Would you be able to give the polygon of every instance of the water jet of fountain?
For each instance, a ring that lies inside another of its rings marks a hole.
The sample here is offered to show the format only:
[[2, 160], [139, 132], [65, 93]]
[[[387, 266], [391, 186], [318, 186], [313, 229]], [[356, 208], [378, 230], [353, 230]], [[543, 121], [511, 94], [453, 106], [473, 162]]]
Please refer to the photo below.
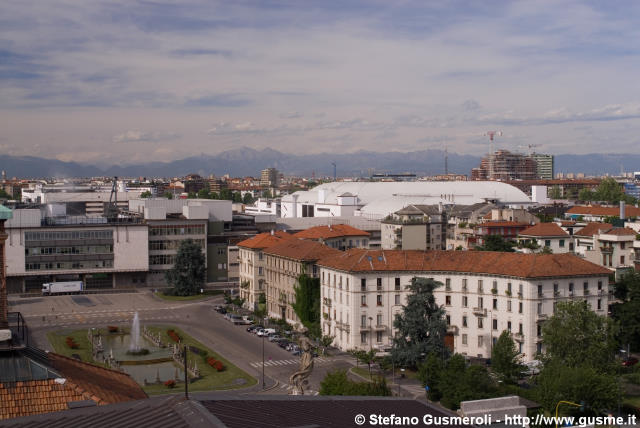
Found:
[[139, 319], [138, 312], [136, 312], [133, 319], [132, 324], [131, 331], [130, 336], [131, 334], [131, 339], [129, 349], [129, 351], [136, 352], [140, 352], [140, 323]]

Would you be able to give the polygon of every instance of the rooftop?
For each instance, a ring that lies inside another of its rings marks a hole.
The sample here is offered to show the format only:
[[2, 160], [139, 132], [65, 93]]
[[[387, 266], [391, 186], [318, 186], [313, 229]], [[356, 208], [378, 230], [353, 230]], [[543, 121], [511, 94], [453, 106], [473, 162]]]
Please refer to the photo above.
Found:
[[325, 257], [335, 257], [343, 253], [341, 251], [327, 246], [319, 242], [311, 240], [294, 239], [292, 240], [287, 240], [277, 245], [272, 246], [264, 251], [266, 254], [288, 258], [300, 261], [315, 261]]
[[[620, 216], [620, 210], [619, 206], [610, 206], [592, 205], [587, 206], [574, 206], [565, 212], [568, 214], [579, 215], [615, 216]], [[625, 215], [628, 217], [636, 217], [640, 216], [640, 208], [630, 205], [625, 206]]]
[[271, 247], [289, 239], [295, 239], [292, 235], [286, 232], [282, 231], [276, 231], [272, 233], [269, 232], [261, 233], [251, 238], [242, 241], [237, 244], [240, 247], [255, 249], [262, 249]]
[[600, 233], [603, 234], [619, 236], [635, 236], [637, 233], [633, 230], [629, 228], [614, 228], [607, 231], [604, 231]]
[[570, 235], [563, 230], [560, 226], [555, 223], [539, 223], [524, 230], [519, 233], [520, 236], [543, 237], [567, 237]]
[[588, 237], [592, 237], [594, 234], [598, 234], [602, 232], [606, 232], [614, 227], [608, 223], [599, 223], [595, 222], [593, 223], [589, 223], [584, 227], [574, 233], [574, 236]]
[[369, 233], [346, 224], [332, 224], [334, 225], [320, 226], [315, 226], [292, 235], [296, 238], [303, 239], [327, 239], [352, 236], [369, 236]]
[[532, 254], [474, 251], [459, 251], [379, 250], [351, 249], [336, 256], [334, 255], [319, 260], [318, 265], [347, 272], [403, 271], [408, 272], [452, 272], [485, 274], [517, 277], [526, 279], [533, 278], [547, 278], [602, 275], [609, 275], [609, 270], [571, 254]]

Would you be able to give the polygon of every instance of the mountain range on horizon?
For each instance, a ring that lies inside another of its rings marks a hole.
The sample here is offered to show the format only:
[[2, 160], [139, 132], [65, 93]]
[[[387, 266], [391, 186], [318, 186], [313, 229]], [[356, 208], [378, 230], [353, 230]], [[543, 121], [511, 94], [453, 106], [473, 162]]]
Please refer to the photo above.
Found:
[[[420, 176], [441, 174], [445, 172], [445, 152], [441, 150], [426, 150], [407, 152], [383, 152], [361, 151], [337, 154], [324, 153], [304, 155], [288, 154], [270, 148], [258, 150], [246, 146], [212, 155], [203, 154], [167, 162], [154, 162], [124, 165], [97, 166], [29, 156], [18, 157], [0, 154], [0, 169], [6, 171], [7, 176], [25, 178], [115, 176], [132, 177], [172, 177], [195, 173], [205, 176], [229, 174], [233, 176], [259, 176], [262, 169], [273, 166], [286, 175], [301, 176], [333, 176], [332, 162], [337, 163], [337, 177], [367, 177], [372, 173], [414, 173]], [[584, 155], [562, 154], [555, 156], [555, 172], [574, 173], [582, 172], [587, 175], [617, 174], [621, 171], [640, 171], [640, 154], [588, 154]], [[472, 168], [480, 164], [481, 156], [464, 155], [448, 152], [448, 172], [469, 175]]]

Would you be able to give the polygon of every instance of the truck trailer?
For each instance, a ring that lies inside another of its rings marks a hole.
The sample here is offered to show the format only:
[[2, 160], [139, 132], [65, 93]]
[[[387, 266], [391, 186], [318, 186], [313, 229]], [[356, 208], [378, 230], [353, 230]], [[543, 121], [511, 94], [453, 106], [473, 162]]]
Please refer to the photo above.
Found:
[[43, 283], [42, 288], [42, 294], [45, 295], [59, 294], [72, 293], [77, 293], [83, 291], [85, 288], [83, 281], [68, 281], [66, 282], [59, 282]]

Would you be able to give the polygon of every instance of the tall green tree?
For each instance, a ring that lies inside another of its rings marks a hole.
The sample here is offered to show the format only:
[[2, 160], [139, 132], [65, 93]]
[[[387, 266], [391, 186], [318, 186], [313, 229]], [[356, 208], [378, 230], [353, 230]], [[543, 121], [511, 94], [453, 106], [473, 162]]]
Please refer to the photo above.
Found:
[[167, 191], [162, 195], [166, 198], [169, 199], [173, 199], [173, 194], [171, 192]]
[[516, 243], [506, 240], [500, 235], [487, 235], [484, 240], [484, 245], [477, 247], [476, 246], [476, 250], [483, 251], [515, 252]]
[[209, 190], [206, 188], [204, 188], [199, 190], [197, 196], [201, 199], [209, 199], [210, 197]]
[[423, 363], [421, 363], [418, 369], [417, 377], [421, 382], [423, 387], [428, 385], [429, 389], [427, 395], [430, 400], [435, 401], [439, 401], [442, 397], [442, 392], [440, 389], [441, 382], [444, 375], [445, 365], [445, 361], [443, 360], [441, 355], [431, 352]]
[[516, 383], [522, 377], [525, 367], [521, 362], [522, 356], [518, 351], [516, 346], [509, 332], [505, 330], [501, 334], [492, 348], [491, 361], [491, 367], [500, 377], [505, 383]]
[[393, 340], [392, 357], [400, 366], [415, 367], [430, 353], [435, 352], [443, 355], [447, 352], [444, 345], [444, 339], [447, 328], [444, 309], [435, 302], [434, 290], [443, 284], [431, 279], [414, 277], [408, 287], [411, 292], [407, 300], [407, 305], [403, 306], [402, 311], [395, 316], [394, 323], [396, 333]]
[[624, 191], [623, 186], [611, 177], [607, 177], [601, 181], [601, 182], [592, 194], [592, 200], [598, 201], [602, 201], [610, 203], [617, 203], [620, 201], [625, 201], [629, 203], [635, 203], [635, 198], [625, 194]]
[[243, 198], [243, 202], [246, 206], [247, 205], [253, 204], [254, 200], [253, 195], [252, 197], [251, 193], [248, 192], [244, 194]]
[[611, 371], [615, 352], [617, 348], [616, 338], [617, 329], [613, 321], [607, 317], [596, 314], [585, 301], [566, 301], [557, 303], [556, 312], [549, 320], [544, 323], [542, 331], [542, 341], [546, 349], [545, 357], [547, 361], [561, 364], [567, 367], [579, 367], [584, 366], [593, 367], [600, 371]]
[[206, 272], [205, 261], [205, 257], [200, 246], [191, 239], [187, 239], [182, 241], [178, 250], [174, 266], [171, 270], [167, 271], [165, 275], [167, 283], [172, 287], [175, 295], [186, 296], [197, 294], [204, 285]]
[[149, 191], [145, 191], [140, 194], [141, 199], [142, 198], [150, 198], [152, 197], [152, 193]]
[[295, 302], [291, 305], [294, 311], [302, 323], [309, 331], [311, 337], [321, 337], [320, 322], [320, 283], [319, 278], [312, 278], [304, 272], [297, 277], [294, 287], [295, 297]]
[[640, 350], [640, 273], [634, 272], [629, 272], [621, 278], [615, 286], [614, 296], [622, 302], [612, 304], [612, 318], [618, 322], [619, 328], [619, 332], [618, 336], [619, 342], [623, 347], [629, 345], [632, 351], [636, 351]]

